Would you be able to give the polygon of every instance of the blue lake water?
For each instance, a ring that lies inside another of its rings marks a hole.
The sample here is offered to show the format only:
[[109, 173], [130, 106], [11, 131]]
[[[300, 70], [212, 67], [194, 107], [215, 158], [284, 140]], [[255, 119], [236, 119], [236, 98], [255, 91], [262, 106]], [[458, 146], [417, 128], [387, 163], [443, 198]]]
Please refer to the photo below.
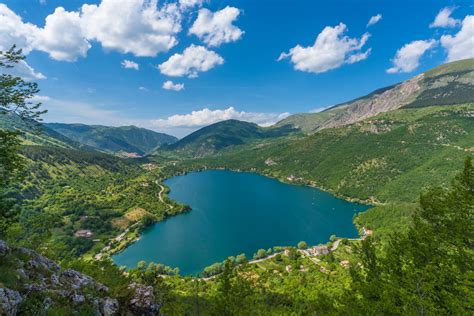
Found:
[[193, 207], [189, 213], [178, 215], [153, 225], [142, 233], [141, 239], [113, 257], [116, 264], [134, 268], [139, 261], [162, 263], [172, 267], [179, 267], [182, 275], [197, 274], [210, 264], [222, 261], [229, 256], [245, 253], [249, 259], [260, 248], [266, 249], [274, 246], [295, 245], [300, 241], [305, 241], [310, 245], [327, 242], [332, 234], [349, 238], [357, 236], [357, 231], [351, 220], [355, 213], [367, 210], [370, 206], [347, 202], [314, 188], [287, 184], [253, 173], [242, 173], [224, 170], [211, 170], [200, 172], [194, 172], [168, 179], [165, 184], [171, 188], [170, 198]]

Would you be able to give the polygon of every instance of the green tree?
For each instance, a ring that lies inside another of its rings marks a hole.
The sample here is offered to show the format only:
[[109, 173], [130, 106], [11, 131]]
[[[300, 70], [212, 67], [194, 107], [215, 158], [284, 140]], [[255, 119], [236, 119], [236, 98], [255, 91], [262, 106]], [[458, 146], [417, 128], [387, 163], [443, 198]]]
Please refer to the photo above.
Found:
[[[26, 57], [14, 46], [6, 52], [0, 51], [0, 115], [17, 115], [21, 118], [29, 121], [39, 119], [41, 114], [46, 112], [40, 110], [41, 103], [35, 103], [30, 100], [39, 92], [37, 83], [32, 82], [28, 82], [19, 77], [8, 74], [6, 70], [12, 68]], [[18, 180], [20, 172], [24, 167], [24, 161], [18, 152], [20, 141], [20, 132], [0, 129], [0, 238], [5, 238], [7, 229], [12, 223], [18, 212], [11, 211], [15, 201], [8, 197], [8, 187], [12, 181]]]
[[39, 92], [38, 84], [34, 82], [24, 80], [20, 77], [14, 76], [6, 72], [7, 69], [14, 68], [17, 64], [25, 59], [21, 49], [16, 49], [16, 46], [12, 46], [7, 52], [0, 51], [0, 68], [2, 72], [0, 75], [0, 114], [14, 114], [25, 120], [40, 120], [40, 116], [47, 112], [44, 110], [40, 110], [41, 104], [40, 102], [36, 103], [31, 99]]
[[261, 259], [267, 256], [267, 253], [265, 249], [260, 249], [257, 251], [258, 252], [254, 254], [253, 258], [256, 259]]
[[245, 254], [246, 253], [242, 253], [242, 254], [237, 255], [236, 259], [236, 263], [239, 264], [243, 264], [248, 262], [248, 260]]
[[307, 247], [307, 243], [304, 241], [300, 241], [297, 245], [298, 248], [301, 249], [306, 249]]
[[247, 301], [252, 297], [253, 292], [250, 283], [239, 275], [236, 269], [234, 269], [232, 260], [227, 259], [224, 263], [222, 273], [218, 276], [217, 283], [218, 294], [215, 315], [245, 315], [250, 314], [250, 310], [254, 312], [252, 304]]
[[288, 255], [289, 259], [294, 260], [295, 260], [299, 257], [297, 249], [293, 247], [290, 247], [288, 251]]
[[474, 294], [471, 287], [474, 281], [473, 268], [474, 259], [472, 246], [474, 242], [474, 173], [471, 158], [467, 158], [465, 163], [464, 170], [456, 176], [450, 189], [434, 188], [420, 195], [420, 207], [413, 216], [413, 223], [406, 234], [392, 236], [387, 247], [380, 249], [372, 238], [366, 238], [358, 252], [361, 264], [352, 271], [352, 291], [356, 294], [346, 301], [356, 302], [347, 307], [353, 312], [372, 314], [418, 314], [422, 315], [437, 314], [468, 314], [474, 300]]

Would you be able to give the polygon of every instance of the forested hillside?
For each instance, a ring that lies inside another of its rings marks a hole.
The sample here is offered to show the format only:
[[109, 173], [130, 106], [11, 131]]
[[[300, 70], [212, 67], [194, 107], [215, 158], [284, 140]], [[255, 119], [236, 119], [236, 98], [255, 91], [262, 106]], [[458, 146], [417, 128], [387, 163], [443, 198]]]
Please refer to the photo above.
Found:
[[87, 147], [66, 137], [50, 128], [44, 126], [34, 120], [24, 120], [15, 114], [8, 113], [4, 115], [0, 115], [0, 128], [6, 130], [13, 131], [17, 131], [21, 133], [22, 143], [26, 145], [37, 145], [70, 148], [76, 148], [87, 149]]
[[183, 167], [188, 169], [222, 167], [236, 169], [253, 170], [291, 182], [311, 184], [345, 197], [361, 200], [387, 202], [403, 202], [416, 200], [418, 194], [413, 188], [422, 189], [429, 185], [448, 185], [458, 165], [465, 157], [474, 155], [474, 104], [466, 104], [457, 106], [441, 106], [396, 110], [344, 127], [323, 130], [311, 136], [257, 145], [242, 146], [214, 157], [183, 161]]
[[167, 146], [163, 146], [161, 149], [169, 151], [174, 151], [185, 157], [199, 157], [212, 155], [218, 153], [224, 149], [256, 141], [260, 141], [268, 139], [275, 139], [288, 136], [298, 132], [298, 130], [290, 126], [274, 127], [264, 128], [252, 123], [235, 120], [225, 120], [202, 128], [194, 132], [175, 143]]
[[157, 147], [164, 144], [170, 144], [176, 142], [177, 138], [163, 133], [159, 133], [146, 129], [133, 126], [113, 127], [94, 125], [74, 124], [52, 123], [45, 123], [46, 127], [53, 130], [62, 135], [79, 143], [96, 149], [102, 151], [112, 153], [134, 153], [139, 155], [143, 155], [151, 151]]
[[[147, 224], [184, 211], [184, 207], [170, 201], [162, 202], [159, 197], [161, 188], [156, 182], [160, 177], [160, 168], [156, 165], [141, 164], [133, 160], [125, 160], [107, 154], [54, 147], [30, 146], [22, 146], [21, 153], [26, 159], [27, 166], [22, 181], [11, 186], [9, 195], [18, 199], [18, 222], [6, 228], [6, 233], [21, 245], [43, 249], [45, 254], [54, 259], [74, 258], [89, 252], [95, 254], [108, 243], [109, 239], [119, 234], [134, 223]], [[91, 231], [92, 238], [78, 238], [77, 233], [81, 230]], [[141, 226], [136, 226], [137, 232]]]

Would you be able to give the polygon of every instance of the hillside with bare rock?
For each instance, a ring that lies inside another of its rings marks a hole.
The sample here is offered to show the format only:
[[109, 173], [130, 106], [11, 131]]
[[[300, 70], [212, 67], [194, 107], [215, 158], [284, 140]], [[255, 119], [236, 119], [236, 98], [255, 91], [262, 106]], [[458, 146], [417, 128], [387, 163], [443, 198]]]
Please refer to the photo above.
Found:
[[297, 114], [280, 121], [276, 126], [282, 126], [290, 124], [306, 133], [311, 134], [326, 128], [340, 127], [364, 120], [382, 113], [405, 107], [419, 107], [468, 103], [474, 101], [474, 58], [446, 64], [412, 78], [399, 84], [377, 90], [368, 95], [330, 108], [318, 113]]

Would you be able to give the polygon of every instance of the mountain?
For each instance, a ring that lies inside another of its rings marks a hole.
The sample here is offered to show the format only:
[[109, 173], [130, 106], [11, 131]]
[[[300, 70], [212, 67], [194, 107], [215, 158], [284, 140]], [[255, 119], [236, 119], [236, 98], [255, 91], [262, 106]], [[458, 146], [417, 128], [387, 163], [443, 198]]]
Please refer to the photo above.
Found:
[[414, 202], [420, 193], [414, 188], [423, 188], [436, 185], [447, 186], [466, 156], [474, 156], [474, 103], [459, 105], [403, 108], [385, 113], [356, 123], [335, 128], [328, 128], [307, 136], [289, 138], [266, 144], [250, 144], [227, 151], [218, 156], [212, 156], [183, 162], [178, 167], [187, 170], [197, 170], [205, 168], [225, 168], [256, 171], [260, 173], [287, 181], [308, 184], [330, 191], [338, 195], [359, 200], [387, 202]]
[[50, 129], [55, 131], [60, 134], [81, 144], [86, 145], [101, 151], [112, 153], [118, 153], [125, 156], [142, 155], [146, 154], [161, 145], [166, 144], [173, 143], [178, 140], [173, 136], [133, 126], [116, 127], [112, 127], [96, 125], [72, 124], [54, 123], [46, 123], [45, 126]]
[[175, 143], [161, 147], [162, 149], [175, 151], [188, 156], [200, 157], [214, 154], [224, 149], [234, 146], [246, 144], [256, 140], [272, 139], [287, 136], [298, 131], [289, 125], [277, 127], [261, 127], [254, 123], [246, 122], [235, 120], [226, 120], [202, 128], [194, 132]]
[[57, 147], [73, 149], [91, 149], [83, 145], [78, 142], [74, 141], [50, 128], [34, 121], [22, 120], [18, 115], [12, 114], [6, 114], [4, 115], [0, 115], [0, 128], [10, 130], [15, 130], [22, 133], [21, 137], [24, 145], [35, 145]]
[[318, 113], [310, 113], [293, 115], [279, 122], [276, 126], [282, 126], [290, 124], [295, 127], [299, 128], [306, 133], [311, 134], [323, 129], [343, 126], [363, 120], [381, 113], [403, 108], [421, 107], [439, 105], [460, 104], [474, 101], [474, 59], [468, 59], [444, 64], [434, 69], [416, 76], [404, 82], [377, 90], [363, 97], [337, 105]]

